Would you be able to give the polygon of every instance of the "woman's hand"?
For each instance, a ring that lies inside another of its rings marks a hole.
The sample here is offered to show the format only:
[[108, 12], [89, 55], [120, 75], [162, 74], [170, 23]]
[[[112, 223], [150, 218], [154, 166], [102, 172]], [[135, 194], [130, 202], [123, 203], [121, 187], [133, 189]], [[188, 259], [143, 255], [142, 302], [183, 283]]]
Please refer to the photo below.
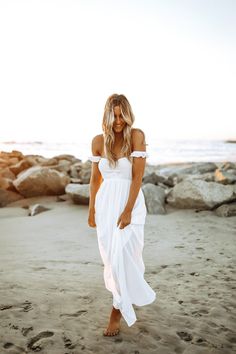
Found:
[[131, 223], [131, 212], [127, 211], [123, 211], [119, 218], [118, 217], [117, 225], [118, 227], [120, 223], [120, 227], [118, 228], [122, 229], [124, 228]]
[[88, 221], [88, 225], [91, 227], [96, 227], [95, 218], [95, 208], [90, 208], [89, 210]]

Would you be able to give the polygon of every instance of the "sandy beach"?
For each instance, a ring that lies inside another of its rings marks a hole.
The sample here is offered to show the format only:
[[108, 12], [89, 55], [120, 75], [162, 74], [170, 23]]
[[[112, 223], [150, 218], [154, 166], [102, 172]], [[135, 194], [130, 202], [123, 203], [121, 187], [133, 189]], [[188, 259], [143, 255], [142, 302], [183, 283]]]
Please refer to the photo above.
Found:
[[[48, 354], [110, 353], [201, 354], [230, 354], [236, 352], [236, 322], [235, 313], [236, 301], [233, 295], [236, 289], [235, 278], [235, 251], [236, 217], [222, 218], [215, 215], [211, 211], [179, 210], [167, 206], [167, 215], [147, 215], [145, 227], [145, 242], [143, 257], [146, 268], [144, 277], [156, 292], [158, 298], [151, 305], [140, 307], [134, 306], [138, 319], [134, 325], [130, 327], [121, 319], [121, 333], [114, 337], [103, 337], [102, 332], [107, 325], [112, 303], [112, 295], [105, 288], [103, 278], [103, 269], [96, 238], [96, 229], [88, 226], [87, 221], [88, 206], [74, 205], [70, 200], [58, 202], [56, 196], [26, 198], [0, 209], [0, 353], [29, 353], [38, 352]], [[51, 209], [34, 216], [28, 216], [28, 211], [24, 206], [39, 203]]]

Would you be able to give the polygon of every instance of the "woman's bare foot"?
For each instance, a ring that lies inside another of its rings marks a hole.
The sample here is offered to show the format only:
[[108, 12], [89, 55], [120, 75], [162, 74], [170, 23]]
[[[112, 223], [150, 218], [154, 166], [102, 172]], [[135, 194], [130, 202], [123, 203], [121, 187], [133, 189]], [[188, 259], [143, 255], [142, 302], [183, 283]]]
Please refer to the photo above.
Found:
[[116, 309], [113, 307], [111, 312], [109, 325], [108, 325], [107, 329], [104, 330], [103, 335], [106, 336], [113, 336], [119, 334], [120, 330], [120, 320], [122, 316], [120, 310]]

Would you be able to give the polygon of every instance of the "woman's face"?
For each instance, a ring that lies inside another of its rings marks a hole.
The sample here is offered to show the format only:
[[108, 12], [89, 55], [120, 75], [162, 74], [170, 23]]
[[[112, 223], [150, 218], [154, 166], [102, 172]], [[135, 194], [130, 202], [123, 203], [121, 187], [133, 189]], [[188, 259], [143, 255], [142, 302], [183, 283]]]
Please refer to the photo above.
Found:
[[120, 108], [119, 106], [115, 106], [114, 109], [114, 113], [115, 119], [113, 124], [113, 128], [114, 132], [119, 133], [120, 131], [121, 133], [124, 127], [125, 127], [126, 123], [122, 117]]

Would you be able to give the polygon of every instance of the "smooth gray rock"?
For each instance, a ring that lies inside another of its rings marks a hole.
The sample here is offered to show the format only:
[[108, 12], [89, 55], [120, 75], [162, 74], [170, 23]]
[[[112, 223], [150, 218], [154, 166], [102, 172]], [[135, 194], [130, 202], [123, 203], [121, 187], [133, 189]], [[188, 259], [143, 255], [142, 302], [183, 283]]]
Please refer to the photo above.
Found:
[[42, 212], [50, 210], [50, 208], [44, 207], [45, 206], [38, 204], [33, 205], [29, 206], [29, 213], [28, 215], [30, 216], [34, 216]]
[[173, 176], [182, 175], [191, 174], [189, 175], [197, 174], [201, 174], [210, 172], [214, 172], [218, 167], [215, 163], [209, 162], [204, 162], [202, 163], [195, 163], [183, 165], [175, 166], [169, 166], [161, 168], [160, 172], [163, 174]]
[[219, 207], [215, 210], [216, 215], [221, 217], [225, 217], [236, 216], [236, 202], [235, 202], [228, 204], [224, 204]]
[[71, 184], [71, 183], [67, 185], [65, 189], [66, 194], [68, 194], [72, 199], [75, 204], [78, 204], [89, 205], [89, 196], [90, 198], [89, 184]]
[[207, 182], [199, 180], [187, 180], [181, 182], [174, 187], [169, 193], [166, 199], [169, 204], [174, 207], [179, 208], [187, 208], [191, 209], [194, 208], [211, 209], [224, 203], [236, 200], [236, 186], [225, 186], [218, 183], [212, 182]]
[[156, 185], [162, 184], [166, 185], [170, 187], [173, 187], [174, 185], [173, 180], [172, 180], [167, 177], [162, 176], [157, 174], [158, 173], [153, 172], [152, 173], [143, 177], [143, 183], [145, 184], [150, 183]]
[[165, 190], [162, 188], [151, 183], [147, 183], [142, 186], [142, 190], [144, 195], [146, 207], [147, 207], [147, 212], [150, 214], [166, 214], [165, 203]]

